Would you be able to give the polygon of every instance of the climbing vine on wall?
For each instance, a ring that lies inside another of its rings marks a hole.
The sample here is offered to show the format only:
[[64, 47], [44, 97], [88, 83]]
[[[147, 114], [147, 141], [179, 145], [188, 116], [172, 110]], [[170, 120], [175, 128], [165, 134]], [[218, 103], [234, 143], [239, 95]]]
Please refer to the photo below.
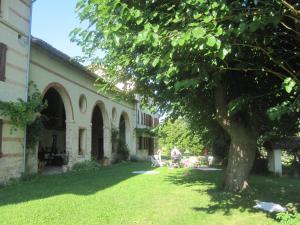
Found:
[[15, 102], [11, 101], [5, 102], [7, 101], [0, 101], [0, 116], [11, 118], [10, 119], [12, 125], [11, 132], [15, 132], [18, 128], [23, 130], [27, 127], [26, 140], [26, 148], [32, 148], [37, 143], [41, 135], [43, 127], [42, 120], [43, 119], [40, 113], [43, 109], [47, 107], [47, 103], [43, 102], [42, 96], [35, 84], [31, 83], [30, 84], [32, 87], [32, 93], [28, 97], [27, 101], [22, 100], [24, 99], [19, 99]]

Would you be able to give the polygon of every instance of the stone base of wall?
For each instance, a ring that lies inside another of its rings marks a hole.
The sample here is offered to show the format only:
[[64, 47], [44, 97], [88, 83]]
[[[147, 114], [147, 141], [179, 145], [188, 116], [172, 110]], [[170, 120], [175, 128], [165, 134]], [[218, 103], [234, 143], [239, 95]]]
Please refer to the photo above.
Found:
[[4, 184], [8, 182], [10, 179], [19, 178], [21, 177], [23, 169], [23, 161], [22, 157], [4, 157], [0, 159], [0, 184]]
[[148, 150], [137, 150], [136, 154], [137, 152], [136, 157], [140, 160], [148, 160], [149, 157]]
[[36, 149], [27, 149], [26, 152], [26, 174], [29, 175], [36, 174], [38, 171], [38, 147], [34, 148]]

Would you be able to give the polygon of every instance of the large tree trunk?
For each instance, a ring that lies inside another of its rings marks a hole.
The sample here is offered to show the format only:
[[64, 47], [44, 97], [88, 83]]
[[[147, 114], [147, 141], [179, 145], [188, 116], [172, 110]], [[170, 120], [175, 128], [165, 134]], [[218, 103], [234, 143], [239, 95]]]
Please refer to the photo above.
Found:
[[247, 186], [247, 179], [253, 165], [255, 157], [257, 136], [256, 130], [254, 124], [252, 123], [253, 126], [247, 126], [244, 124], [251, 124], [251, 121], [240, 121], [232, 120], [228, 113], [226, 97], [227, 93], [227, 87], [226, 83], [222, 83], [220, 82], [217, 86], [215, 94], [216, 115], [216, 119], [226, 132], [230, 135], [231, 141], [229, 153], [228, 158], [228, 163], [225, 174], [224, 181], [224, 190], [229, 191], [238, 192], [244, 190]]
[[236, 126], [232, 128], [230, 133], [231, 141], [228, 159], [228, 163], [225, 174], [224, 181], [224, 189], [227, 191], [231, 191], [238, 192], [244, 190], [248, 186], [247, 181], [248, 176], [252, 168], [254, 162], [256, 151], [256, 135], [252, 135], [251, 129], [246, 128], [241, 125]]

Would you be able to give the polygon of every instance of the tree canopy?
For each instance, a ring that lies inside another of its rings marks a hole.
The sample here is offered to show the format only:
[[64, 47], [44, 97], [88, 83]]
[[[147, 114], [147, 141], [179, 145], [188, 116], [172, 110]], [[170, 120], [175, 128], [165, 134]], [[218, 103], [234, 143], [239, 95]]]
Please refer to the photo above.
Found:
[[162, 111], [169, 112], [175, 117], [183, 115], [200, 129], [212, 129], [218, 125], [228, 133], [231, 140], [228, 165], [225, 177], [225, 189], [239, 191], [245, 188], [247, 176], [252, 166], [259, 136], [267, 132], [277, 133], [282, 117], [298, 122], [299, 114], [299, 63], [300, 55], [299, 48], [300, 42], [299, 23], [300, 19], [299, 6], [296, 1], [279, 0], [255, 1], [228, 1], [224, 0], [216, 1], [193, 0], [177, 1], [169, 1], [155, 0], [151, 1], [101, 0], [79, 0], [77, 5], [80, 18], [91, 23], [87, 29], [75, 29], [72, 33], [72, 39], [82, 46], [87, 55], [92, 56], [98, 48], [106, 51], [105, 57], [96, 61], [106, 72], [107, 83], [101, 86], [103, 91], [112, 89], [117, 82], [134, 83], [133, 92], [154, 99], [153, 103], [159, 106]]

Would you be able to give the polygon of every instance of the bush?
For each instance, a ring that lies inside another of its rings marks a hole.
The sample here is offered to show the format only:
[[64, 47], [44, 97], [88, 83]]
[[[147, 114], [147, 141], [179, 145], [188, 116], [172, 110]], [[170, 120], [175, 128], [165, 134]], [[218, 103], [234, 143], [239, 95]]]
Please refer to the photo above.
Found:
[[129, 151], [128, 147], [122, 139], [118, 139], [118, 140], [117, 157], [114, 162], [114, 163], [118, 163], [122, 161], [127, 161], [129, 157]]
[[101, 167], [100, 163], [94, 160], [89, 161], [87, 160], [88, 161], [79, 162], [73, 165], [72, 170], [75, 171], [82, 171], [93, 170], [97, 170]]
[[289, 225], [293, 225], [300, 224], [300, 213], [296, 213], [282, 212], [284, 213], [279, 213], [276, 215], [276, 219], [279, 220], [280, 224]]
[[132, 162], [136, 162], [140, 161], [138, 157], [134, 155], [133, 154], [130, 158], [131, 163]]

